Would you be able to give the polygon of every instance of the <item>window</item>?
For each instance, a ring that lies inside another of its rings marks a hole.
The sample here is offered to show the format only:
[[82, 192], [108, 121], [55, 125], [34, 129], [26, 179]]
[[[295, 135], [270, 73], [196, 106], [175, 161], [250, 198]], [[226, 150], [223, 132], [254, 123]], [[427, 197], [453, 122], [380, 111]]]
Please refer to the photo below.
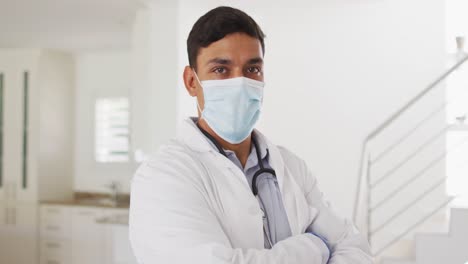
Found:
[[[457, 195], [466, 198], [468, 195], [468, 162], [467, 164], [468, 151], [468, 63], [465, 64], [448, 77], [446, 88], [446, 99], [447, 103], [446, 114], [446, 122], [451, 126], [447, 134], [446, 143], [447, 156], [446, 163], [446, 174], [448, 178], [447, 185], [447, 195]], [[448, 54], [448, 65], [452, 66], [459, 60], [467, 55], [466, 48], [468, 32], [468, 16], [465, 14], [468, 7], [468, 2], [464, 0], [446, 0], [446, 50]]]
[[129, 102], [128, 98], [121, 97], [119, 98], [105, 98], [97, 99], [95, 109], [95, 157], [96, 161], [101, 163], [118, 162], [129, 162]]

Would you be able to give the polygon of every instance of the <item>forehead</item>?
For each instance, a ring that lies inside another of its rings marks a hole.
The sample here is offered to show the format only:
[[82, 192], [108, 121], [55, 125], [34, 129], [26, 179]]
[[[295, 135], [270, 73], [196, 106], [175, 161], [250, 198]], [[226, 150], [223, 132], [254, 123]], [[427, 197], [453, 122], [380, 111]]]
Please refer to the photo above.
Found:
[[246, 62], [253, 58], [263, 58], [263, 54], [261, 44], [259, 40], [244, 33], [232, 33], [217, 41], [212, 43], [207, 47], [201, 48], [197, 57], [197, 65], [203, 67], [206, 63], [215, 58], [220, 58], [232, 60], [234, 64], [235, 63], [241, 64]]

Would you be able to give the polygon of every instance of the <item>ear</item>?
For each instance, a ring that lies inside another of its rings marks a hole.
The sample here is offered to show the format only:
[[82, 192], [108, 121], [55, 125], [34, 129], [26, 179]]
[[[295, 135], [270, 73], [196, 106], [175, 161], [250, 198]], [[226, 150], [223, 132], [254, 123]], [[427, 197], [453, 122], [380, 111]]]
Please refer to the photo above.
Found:
[[185, 87], [188, 92], [192, 97], [197, 96], [197, 80], [194, 74], [193, 69], [189, 66], [185, 66], [183, 74], [183, 78]]

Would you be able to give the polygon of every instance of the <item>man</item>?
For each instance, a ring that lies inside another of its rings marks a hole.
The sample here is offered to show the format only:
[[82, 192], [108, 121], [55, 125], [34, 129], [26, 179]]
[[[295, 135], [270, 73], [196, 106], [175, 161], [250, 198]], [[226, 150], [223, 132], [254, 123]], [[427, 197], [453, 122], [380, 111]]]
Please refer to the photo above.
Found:
[[265, 49], [263, 32], [252, 18], [240, 10], [228, 7], [218, 7], [208, 12], [194, 24], [187, 41], [189, 64], [183, 72], [184, 83], [189, 94], [197, 99], [198, 118], [190, 118], [185, 121], [176, 138], [160, 148], [158, 152], [140, 166], [132, 180], [130, 219], [130, 240], [138, 262], [142, 264], [183, 263], [232, 263], [241, 264], [280, 263], [284, 264], [371, 263], [368, 243], [358, 232], [351, 222], [336, 215], [325, 201], [317, 186], [316, 178], [311, 174], [304, 161], [286, 149], [273, 144], [254, 127], [260, 113], [264, 90], [263, 61]]

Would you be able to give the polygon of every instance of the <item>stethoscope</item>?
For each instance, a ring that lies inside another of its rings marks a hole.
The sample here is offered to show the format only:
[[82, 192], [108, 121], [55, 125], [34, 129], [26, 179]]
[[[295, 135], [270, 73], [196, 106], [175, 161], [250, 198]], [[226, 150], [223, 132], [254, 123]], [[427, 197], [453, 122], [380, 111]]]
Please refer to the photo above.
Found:
[[[255, 147], [258, 164], [260, 168], [258, 171], [256, 171], [252, 179], [252, 191], [255, 197], [257, 197], [258, 193], [257, 182], [258, 175], [259, 176], [264, 173], [268, 173], [276, 177], [276, 175], [275, 170], [269, 168], [265, 168], [262, 161], [260, 152], [260, 148], [258, 147], [258, 143], [255, 136], [252, 135], [251, 139]], [[218, 150], [220, 154], [224, 155], [227, 159], [227, 155], [216, 139], [200, 126], [197, 121], [196, 125], [204, 135], [215, 145]], [[265, 226], [263, 226], [263, 230], [267, 238], [269, 244], [272, 249], [273, 245], [269, 236], [266, 231]], [[265, 220], [268, 222], [268, 219]]]

